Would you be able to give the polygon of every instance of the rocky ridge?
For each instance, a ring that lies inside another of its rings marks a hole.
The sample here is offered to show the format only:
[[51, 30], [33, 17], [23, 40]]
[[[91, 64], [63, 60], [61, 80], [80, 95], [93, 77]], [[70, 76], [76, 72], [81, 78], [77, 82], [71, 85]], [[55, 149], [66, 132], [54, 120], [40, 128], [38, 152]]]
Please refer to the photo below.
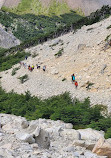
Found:
[[[0, 134], [0, 157], [5, 158], [57, 158], [55, 157], [62, 158], [78, 158], [76, 157], [83, 158], [110, 158], [111, 154], [111, 139], [105, 140], [104, 137], [104, 132], [95, 130], [89, 129], [74, 130], [72, 124], [68, 123], [67, 124], [59, 120], [55, 121], [43, 119], [28, 121], [24, 118], [12, 115], [2, 114], [0, 114], [0, 121], [1, 125]], [[101, 142], [104, 141], [104, 148], [102, 145], [100, 150], [99, 146], [100, 144], [97, 142]], [[107, 145], [105, 149], [105, 147], [106, 143]]]

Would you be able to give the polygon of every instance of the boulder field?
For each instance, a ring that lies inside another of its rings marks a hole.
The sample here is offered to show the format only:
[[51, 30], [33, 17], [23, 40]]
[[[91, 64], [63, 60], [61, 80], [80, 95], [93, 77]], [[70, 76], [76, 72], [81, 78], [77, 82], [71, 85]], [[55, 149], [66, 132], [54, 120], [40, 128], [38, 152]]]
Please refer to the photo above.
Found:
[[69, 123], [65, 123], [59, 120], [57, 121], [42, 119], [28, 121], [24, 118], [23, 117], [6, 114], [0, 114], [0, 127], [1, 125], [0, 132], [0, 157], [3, 158], [57, 158], [55, 157], [62, 158], [78, 158], [76, 157], [83, 158], [110, 158], [111, 156], [111, 139], [105, 140], [104, 137], [104, 132], [102, 131], [97, 131], [89, 128], [87, 129], [83, 129], [77, 130], [73, 129], [73, 125]]

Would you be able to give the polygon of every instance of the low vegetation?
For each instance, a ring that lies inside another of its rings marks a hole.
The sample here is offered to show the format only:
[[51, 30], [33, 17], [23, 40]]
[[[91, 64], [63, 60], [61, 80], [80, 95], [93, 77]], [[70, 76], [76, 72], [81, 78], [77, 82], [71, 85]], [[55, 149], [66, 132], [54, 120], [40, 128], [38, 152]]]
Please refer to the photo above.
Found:
[[12, 76], [14, 76], [17, 72], [18, 69], [19, 71], [20, 67], [17, 67], [13, 69], [12, 72]]
[[14, 65], [18, 63], [26, 57], [24, 56], [29, 56], [30, 54], [23, 51], [19, 51], [15, 53], [9, 54], [8, 55], [8, 51], [6, 49], [0, 48], [0, 71], [8, 70], [9, 69]]
[[64, 50], [62, 47], [61, 49], [53, 56], [58, 57], [62, 56], [62, 54]]
[[[24, 95], [22, 94], [20, 95], [13, 92], [7, 93], [0, 87], [0, 112], [2, 113], [13, 114], [25, 117], [30, 120], [34, 119], [43, 118], [57, 120], [62, 120], [67, 123], [72, 123], [75, 128], [85, 128], [90, 127], [99, 130], [104, 130], [106, 134], [105, 135], [106, 139], [107, 138], [111, 137], [111, 116], [102, 115], [102, 112], [106, 110], [104, 106], [96, 105], [92, 107], [90, 106], [90, 102], [88, 98], [81, 102], [78, 99], [72, 100], [68, 92], [45, 100], [42, 100], [32, 95], [28, 92]], [[16, 37], [23, 42], [18, 46], [7, 50], [0, 48], [0, 72], [8, 69], [29, 55], [29, 53], [25, 53], [22, 49], [33, 46], [46, 41], [49, 39], [57, 37], [62, 34], [66, 33], [72, 29], [76, 30], [80, 28], [84, 25], [89, 25], [97, 22], [107, 17], [111, 14], [111, 9], [109, 6], [105, 6], [100, 10], [98, 10], [94, 13], [87, 17], [83, 17], [73, 12], [61, 15], [59, 17], [54, 15], [53, 16], [39, 15], [38, 16], [31, 14], [21, 15], [17, 15], [13, 13], [8, 13], [5, 11], [0, 11], [0, 23], [4, 25], [6, 30], [7, 31], [11, 30]], [[22, 84], [28, 79], [28, 75], [24, 75], [19, 78]], [[57, 55], [58, 56], [62, 55], [63, 50], [60, 50]], [[28, 0], [27, 5], [30, 4]], [[93, 85], [89, 84], [89, 89], [91, 85]]]
[[[4, 10], [12, 12], [16, 14], [26, 14], [30, 13], [28, 14], [43, 15], [58, 15], [70, 12], [70, 8], [68, 7], [67, 3], [64, 2], [60, 3], [60, 2], [55, 0], [51, 0], [50, 4], [47, 7], [47, 3], [45, 7], [45, 5], [41, 5], [43, 4], [38, 0], [21, 0], [21, 3], [17, 6], [19, 7], [13, 8], [8, 8], [4, 7], [1, 9], [5, 9]], [[81, 12], [78, 10], [79, 13], [83, 13]]]
[[22, 84], [28, 80], [29, 79], [27, 74], [26, 74], [22, 76], [17, 79], [20, 79], [20, 81]]
[[22, 116], [27, 118], [29, 120], [41, 118], [43, 118], [55, 120], [62, 120], [67, 123], [69, 123], [69, 122], [73, 124], [74, 128], [78, 129], [79, 128], [85, 128], [90, 127], [99, 130], [104, 130], [106, 134], [105, 135], [106, 139], [107, 138], [111, 137], [111, 129], [110, 131], [111, 125], [111, 117], [106, 117], [106, 115], [102, 116], [102, 111], [106, 112], [105, 111], [106, 109], [104, 106], [96, 105], [92, 107], [90, 106], [90, 102], [88, 98], [81, 102], [80, 101], [76, 99], [72, 100], [69, 94], [70, 93], [65, 93], [58, 96], [55, 96], [45, 100], [42, 100], [34, 96], [33, 96], [28, 92], [27, 91], [25, 95], [22, 94], [20, 95], [13, 92], [7, 93], [1, 88], [0, 89], [0, 111], [1, 113], [14, 114], [18, 116]]

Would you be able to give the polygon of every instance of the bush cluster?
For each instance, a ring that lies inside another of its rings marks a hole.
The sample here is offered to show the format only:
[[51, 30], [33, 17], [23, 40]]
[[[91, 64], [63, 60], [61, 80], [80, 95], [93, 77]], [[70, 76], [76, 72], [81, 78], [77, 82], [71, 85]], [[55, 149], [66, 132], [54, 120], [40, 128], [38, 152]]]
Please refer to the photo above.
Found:
[[102, 116], [101, 111], [105, 111], [104, 106], [96, 105], [92, 107], [90, 105], [89, 97], [82, 102], [76, 99], [72, 100], [70, 96], [67, 92], [58, 96], [55, 96], [45, 100], [42, 100], [34, 96], [33, 96], [28, 92], [27, 91], [25, 95], [22, 94], [20, 95], [13, 92], [7, 93], [1, 88], [0, 89], [0, 111], [1, 113], [14, 114], [20, 116], [26, 117], [29, 120], [41, 118], [43, 118], [55, 120], [62, 120], [67, 123], [72, 123], [76, 129], [81, 127], [83, 128], [90, 127], [99, 130], [104, 130], [106, 133], [106, 138], [107, 138], [111, 137], [111, 131], [110, 133], [111, 123], [111, 117], [106, 118], [105, 116]]
[[18, 63], [26, 57], [24, 56], [29, 56], [30, 54], [23, 51], [19, 51], [15, 53], [8, 54], [8, 50], [1, 48], [0, 49], [0, 71], [8, 70], [9, 69], [14, 65]]

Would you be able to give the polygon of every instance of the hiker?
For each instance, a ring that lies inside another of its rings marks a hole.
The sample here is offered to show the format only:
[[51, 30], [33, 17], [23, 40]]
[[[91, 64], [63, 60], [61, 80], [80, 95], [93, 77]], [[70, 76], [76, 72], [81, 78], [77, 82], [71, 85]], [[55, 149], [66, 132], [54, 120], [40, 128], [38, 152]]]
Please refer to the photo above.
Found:
[[43, 69], [43, 71], [46, 71], [46, 66], [44, 64]]
[[75, 75], [73, 74], [71, 75], [72, 79], [72, 82], [75, 82]]
[[40, 65], [36, 64], [38, 70], [39, 68], [40, 70]]
[[32, 65], [32, 69], [34, 69], [34, 65]]
[[32, 68], [29, 64], [28, 69], [30, 71], [32, 71]]
[[28, 57], [26, 55], [25, 57], [26, 61]]
[[27, 68], [27, 64], [25, 62], [24, 64], [24, 68], [26, 69]]
[[78, 86], [78, 82], [76, 81], [75, 81], [75, 86], [76, 90]]

